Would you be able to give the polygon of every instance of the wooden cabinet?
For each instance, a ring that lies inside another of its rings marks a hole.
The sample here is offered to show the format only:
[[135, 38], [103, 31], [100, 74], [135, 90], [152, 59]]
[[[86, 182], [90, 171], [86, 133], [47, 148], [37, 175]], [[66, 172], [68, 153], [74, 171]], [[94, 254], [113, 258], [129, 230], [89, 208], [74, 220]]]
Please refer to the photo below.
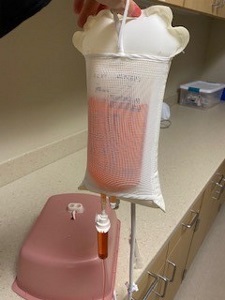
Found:
[[222, 1], [220, 6], [217, 8], [216, 15], [219, 17], [225, 18], [225, 2]]
[[139, 291], [134, 293], [133, 294], [133, 300], [158, 300], [162, 298], [165, 300], [172, 300], [177, 292], [186, 272], [189, 268], [206, 235], [216, 216], [221, 206], [225, 201], [225, 161], [224, 161], [210, 180], [204, 189], [197, 198], [189, 210], [174, 231], [164, 247], [143, 274], [138, 283]]
[[174, 297], [183, 279], [183, 275], [185, 270], [190, 246], [192, 238], [198, 217], [201, 203], [200, 201], [196, 201], [190, 209], [181, 222], [173, 234], [169, 242], [169, 246], [166, 264], [164, 276], [168, 280], [168, 284], [165, 295], [164, 300], [172, 300]]
[[224, 204], [225, 200], [225, 167], [224, 169], [224, 174], [223, 172], [224, 175], [221, 182], [222, 188], [220, 196], [220, 205], [219, 210], [222, 204]]
[[183, 6], [184, 0], [169, 0], [165, 1], [168, 2], [168, 3], [180, 6]]
[[158, 2], [162, 2], [166, 4], [176, 5], [177, 6], [196, 11], [200, 12], [219, 17], [225, 18], [225, 4], [224, 0], [176, 0], [158, 0]]
[[198, 217], [200, 207], [200, 203], [196, 202], [184, 217], [172, 235], [167, 244], [160, 253], [143, 274], [138, 283], [139, 291], [133, 294], [133, 300], [158, 300], [162, 298], [166, 300], [172, 300], [178, 289], [182, 281], [190, 246], [191, 240]]
[[206, 191], [204, 192], [202, 196], [200, 196], [198, 200], [201, 204], [200, 212], [199, 213], [198, 220], [196, 224], [195, 231], [192, 239], [188, 257], [185, 269], [188, 270], [197, 252], [201, 245], [208, 230], [210, 225], [209, 221], [209, 217], [211, 208], [211, 204], [212, 202], [209, 197], [210, 191], [210, 187], [207, 187]]
[[197, 0], [199, 1], [193, 0], [185, 0], [184, 3], [184, 7], [190, 9], [197, 11], [204, 12], [209, 14], [213, 14], [216, 8], [213, 0]]
[[193, 0], [184, 0], [184, 7], [189, 9], [197, 11], [224, 18], [225, 16], [225, 4], [223, 0], [197, 0], [199, 1]]
[[184, 0], [160, 0], [158, 1], [162, 2], [175, 5], [178, 6], [183, 6], [184, 2]]
[[219, 211], [221, 206], [225, 201], [225, 162], [223, 163], [222, 163], [218, 170], [218, 174], [216, 184], [216, 188], [215, 186], [216, 192], [214, 189], [214, 193], [213, 195], [215, 199], [215, 200], [219, 201], [219, 209], [218, 209]]
[[166, 289], [167, 285], [167, 281], [165, 277], [163, 276], [165, 268], [166, 259], [168, 248], [168, 246], [165, 246], [160, 252], [150, 265], [147, 268], [144, 272], [137, 284], [138, 284], [139, 291], [134, 293], [133, 292], [132, 298], [133, 296], [133, 300], [155, 300], [159, 297], [160, 297], [164, 296]]
[[204, 192], [198, 220], [192, 240], [187, 262], [186, 266], [186, 270], [188, 270], [192, 262], [204, 239], [208, 231], [216, 217], [219, 211], [221, 206], [224, 202], [225, 196], [224, 188], [225, 184], [225, 162], [223, 162], [214, 175], [210, 180]]

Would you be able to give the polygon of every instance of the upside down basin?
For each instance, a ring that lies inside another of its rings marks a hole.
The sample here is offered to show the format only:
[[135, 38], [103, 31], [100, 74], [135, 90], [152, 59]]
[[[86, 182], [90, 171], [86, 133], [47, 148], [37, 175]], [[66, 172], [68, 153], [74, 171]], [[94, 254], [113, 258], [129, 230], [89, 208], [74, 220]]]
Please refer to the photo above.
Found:
[[[98, 258], [97, 245], [97, 235], [95, 225], [95, 215], [101, 211], [100, 198], [96, 196], [84, 194], [62, 194], [53, 196], [48, 200], [26, 239], [21, 249], [18, 264], [17, 277], [12, 287], [15, 292], [25, 299], [30, 300], [99, 300], [104, 298], [106, 300], [112, 300], [115, 281], [120, 223], [115, 213], [108, 205], [107, 210], [111, 223], [111, 228], [109, 232], [109, 247], [107, 259], [103, 260]], [[73, 221], [71, 215], [67, 208], [70, 203], [78, 203], [82, 205], [85, 210], [81, 213], [76, 213]]]

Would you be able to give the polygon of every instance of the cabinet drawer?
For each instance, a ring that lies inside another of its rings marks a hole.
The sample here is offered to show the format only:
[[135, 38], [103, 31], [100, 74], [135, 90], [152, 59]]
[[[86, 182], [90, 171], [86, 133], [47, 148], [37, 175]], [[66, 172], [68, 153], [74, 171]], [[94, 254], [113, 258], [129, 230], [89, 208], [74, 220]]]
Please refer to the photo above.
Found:
[[164, 298], [166, 300], [172, 300], [174, 297], [183, 279], [183, 276], [188, 256], [190, 246], [192, 238], [198, 219], [199, 212], [201, 204], [201, 198], [199, 198], [193, 205], [189, 211], [184, 217], [172, 236], [169, 243], [169, 247], [164, 276], [167, 278], [168, 282], [166, 294]]
[[[219, 171], [223, 176], [223, 177], [220, 183], [222, 186], [222, 188], [220, 196], [220, 200], [221, 206], [225, 201], [225, 162], [224, 160], [219, 169]], [[224, 9], [225, 11], [225, 8]]]
[[224, 177], [225, 171], [225, 163], [223, 162], [211, 179], [207, 185], [203, 196], [202, 203], [199, 216], [198, 225], [194, 234], [193, 237], [186, 266], [187, 271], [188, 270], [192, 262], [211, 226], [225, 197], [224, 189], [225, 181]]
[[186, 214], [183, 218], [178, 226], [175, 230], [170, 239], [168, 253], [171, 253], [176, 246], [176, 245], [182, 237], [185, 234], [191, 232], [191, 235], [193, 231], [198, 218], [198, 216], [201, 204], [201, 196], [199, 196], [193, 205]]
[[157, 299], [157, 294], [161, 294], [162, 292], [162, 297], [167, 284], [166, 280], [164, 280], [163, 276], [165, 265], [165, 263], [167, 254], [168, 246], [165, 246], [146, 269], [137, 283], [138, 285], [139, 291], [133, 293], [133, 300], [153, 300]]
[[215, 8], [213, 4], [214, 4], [214, 0], [185, 0], [184, 3], [184, 7], [190, 9], [210, 14], [213, 14]]
[[217, 203], [220, 209], [221, 203], [222, 205], [225, 199], [225, 192], [224, 194], [225, 186], [225, 161], [223, 161], [223, 162], [218, 169], [215, 175], [212, 179], [212, 186], [211, 197], [212, 201], [217, 202]]

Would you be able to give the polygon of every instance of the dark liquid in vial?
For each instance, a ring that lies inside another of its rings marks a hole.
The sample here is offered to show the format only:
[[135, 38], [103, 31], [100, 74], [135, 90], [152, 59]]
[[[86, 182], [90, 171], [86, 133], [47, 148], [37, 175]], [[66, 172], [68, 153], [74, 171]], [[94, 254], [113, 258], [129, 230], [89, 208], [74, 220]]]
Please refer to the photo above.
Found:
[[99, 258], [103, 259], [107, 258], [108, 254], [108, 231], [107, 233], [103, 233], [97, 232], [98, 246], [98, 254]]

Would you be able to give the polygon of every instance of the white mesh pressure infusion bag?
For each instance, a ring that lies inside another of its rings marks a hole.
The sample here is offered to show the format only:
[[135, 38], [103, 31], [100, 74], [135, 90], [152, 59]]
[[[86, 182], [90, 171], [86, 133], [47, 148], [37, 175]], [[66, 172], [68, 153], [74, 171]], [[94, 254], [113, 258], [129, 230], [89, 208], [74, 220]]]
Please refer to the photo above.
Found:
[[142, 15], [138, 18], [128, 18], [120, 16], [120, 19], [107, 10], [101, 11], [96, 17], [89, 17], [83, 32], [75, 32], [73, 39], [74, 46], [85, 56], [87, 79], [88, 109], [88, 142], [86, 174], [80, 189], [87, 189], [91, 191], [117, 197], [121, 199], [153, 207], [158, 207], [164, 210], [165, 206], [160, 187], [158, 171], [158, 144], [162, 103], [168, 74], [172, 57], [181, 52], [187, 45], [189, 38], [188, 32], [184, 27], [171, 27], [172, 13], [168, 7], [160, 6], [152, 6], [142, 11]]

